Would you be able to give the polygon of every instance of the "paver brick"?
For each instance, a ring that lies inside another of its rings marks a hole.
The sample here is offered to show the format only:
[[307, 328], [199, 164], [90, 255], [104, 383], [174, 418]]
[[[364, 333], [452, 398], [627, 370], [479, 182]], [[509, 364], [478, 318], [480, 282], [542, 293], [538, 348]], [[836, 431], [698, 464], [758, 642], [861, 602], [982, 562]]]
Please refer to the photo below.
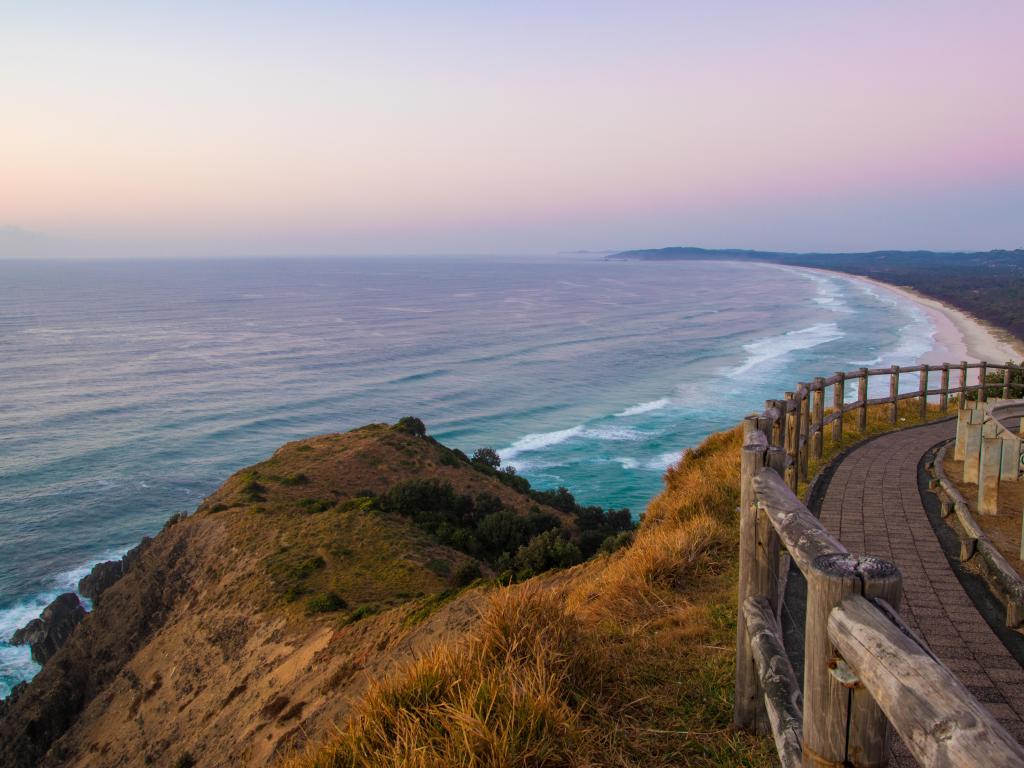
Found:
[[[885, 435], [854, 449], [837, 465], [821, 502], [821, 521], [855, 554], [871, 554], [893, 560], [903, 574], [904, 598], [900, 613], [911, 628], [921, 625], [923, 638], [934, 653], [1016, 738], [1024, 744], [1024, 671], [989, 627], [957, 580], [935, 535], [922, 502], [917, 479], [918, 464], [922, 456], [935, 445], [954, 436], [955, 422], [945, 422]], [[895, 737], [892, 765], [903, 766], [916, 765], [905, 746]]]

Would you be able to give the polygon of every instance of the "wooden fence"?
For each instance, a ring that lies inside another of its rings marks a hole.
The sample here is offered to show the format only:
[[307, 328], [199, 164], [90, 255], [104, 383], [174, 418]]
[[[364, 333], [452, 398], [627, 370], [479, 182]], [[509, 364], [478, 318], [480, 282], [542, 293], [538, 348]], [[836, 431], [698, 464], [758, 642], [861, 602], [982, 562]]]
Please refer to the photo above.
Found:
[[[988, 372], [1004, 370], [1001, 394], [1008, 399], [1013, 388], [1024, 390], [1024, 384], [1013, 384], [1014, 366], [964, 363], [956, 365], [897, 367], [840, 373], [800, 385], [783, 400], [767, 400], [764, 413], [745, 419], [741, 467], [739, 600], [734, 721], [738, 727], [773, 735], [782, 766], [884, 766], [889, 761], [891, 724], [923, 766], [1024, 766], [1024, 750], [897, 616], [903, 586], [898, 568], [889, 561], [851, 553], [823, 526], [794, 493], [807, 476], [809, 459], [823, 456], [825, 430], [830, 424], [834, 442], [843, 442], [844, 413], [857, 412], [858, 433], [867, 431], [869, 406], [889, 404], [889, 421], [897, 424], [899, 400], [920, 398], [920, 417], [927, 417], [929, 398], [945, 413], [953, 397], [963, 407], [971, 391], [985, 401]], [[798, 566], [807, 583], [802, 694], [783, 644], [778, 618], [782, 598], [783, 552]], [[869, 398], [871, 377], [888, 377], [888, 395]], [[901, 374], [918, 373], [917, 388], [901, 393]], [[847, 387], [857, 386], [856, 401], [846, 402]], [[939, 376], [938, 388], [929, 388], [933, 374]], [[830, 389], [832, 406], [826, 413], [825, 400]], [[975, 383], [968, 383], [972, 371], [977, 371]]]

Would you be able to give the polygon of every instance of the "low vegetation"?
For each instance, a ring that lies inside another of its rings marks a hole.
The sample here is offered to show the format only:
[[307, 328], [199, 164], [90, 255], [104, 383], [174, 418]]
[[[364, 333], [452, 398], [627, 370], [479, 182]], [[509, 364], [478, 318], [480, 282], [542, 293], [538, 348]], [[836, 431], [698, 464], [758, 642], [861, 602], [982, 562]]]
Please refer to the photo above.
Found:
[[[632, 543], [576, 567], [563, 578], [542, 577], [494, 590], [478, 621], [466, 636], [442, 641], [432, 653], [375, 684], [336, 735], [289, 759], [288, 768], [336, 768], [354, 766], [573, 766], [596, 765], [649, 766], [764, 766], [772, 763], [773, 748], [768, 741], [730, 729], [735, 611], [736, 528], [733, 511], [738, 500], [739, 431], [715, 435], [668, 472], [665, 491], [654, 500]], [[564, 540], [554, 527], [531, 540], [543, 559]]]
[[[770, 741], [731, 729], [736, 603], [738, 474], [741, 435], [738, 429], [713, 435], [666, 472], [664, 491], [652, 501], [639, 528], [605, 540], [606, 553], [569, 571], [565, 578], [540, 577], [496, 590], [469, 635], [440, 643], [431, 654], [376, 683], [336, 735], [289, 759], [286, 768], [327, 768], [388, 766], [589, 766], [768, 766], [776, 761]], [[871, 407], [865, 434], [857, 433], [855, 413], [846, 416], [844, 445], [835, 444], [825, 435], [823, 460], [811, 464], [811, 473], [854, 441], [919, 421], [919, 403], [910, 399], [900, 404], [896, 426], [890, 423], [888, 406]], [[536, 536], [534, 541], [564, 541], [554, 529]], [[477, 454], [491, 471], [499, 471], [490, 454]], [[929, 406], [929, 419], [942, 415], [935, 406]]]

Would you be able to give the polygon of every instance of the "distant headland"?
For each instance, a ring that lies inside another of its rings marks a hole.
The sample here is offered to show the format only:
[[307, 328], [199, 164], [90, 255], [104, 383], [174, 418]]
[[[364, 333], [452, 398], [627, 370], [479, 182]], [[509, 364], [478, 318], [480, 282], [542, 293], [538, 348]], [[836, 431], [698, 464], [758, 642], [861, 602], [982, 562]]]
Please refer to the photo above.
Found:
[[1024, 249], [959, 252], [887, 250], [837, 253], [815, 252], [798, 253], [744, 249], [713, 249], [674, 246], [665, 248], [629, 250], [609, 255], [607, 259], [660, 261], [683, 260], [708, 260], [755, 261], [836, 271], [864, 277], [912, 290], [957, 308], [1018, 338], [1024, 338], [1024, 320], [1019, 311], [1024, 295]]

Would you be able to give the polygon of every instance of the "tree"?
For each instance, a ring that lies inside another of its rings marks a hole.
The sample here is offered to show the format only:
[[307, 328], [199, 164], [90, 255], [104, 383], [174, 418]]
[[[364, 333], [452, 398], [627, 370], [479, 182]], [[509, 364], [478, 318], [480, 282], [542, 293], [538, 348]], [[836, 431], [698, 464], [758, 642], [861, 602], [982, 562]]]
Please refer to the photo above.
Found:
[[528, 533], [525, 519], [512, 511], [504, 510], [487, 515], [482, 518], [477, 528], [477, 537], [492, 555], [496, 556], [503, 552], [514, 552], [527, 539]]
[[472, 463], [490, 468], [496, 470], [501, 466], [501, 460], [499, 454], [493, 449], [488, 447], [484, 447], [476, 450], [473, 455], [472, 459]]

